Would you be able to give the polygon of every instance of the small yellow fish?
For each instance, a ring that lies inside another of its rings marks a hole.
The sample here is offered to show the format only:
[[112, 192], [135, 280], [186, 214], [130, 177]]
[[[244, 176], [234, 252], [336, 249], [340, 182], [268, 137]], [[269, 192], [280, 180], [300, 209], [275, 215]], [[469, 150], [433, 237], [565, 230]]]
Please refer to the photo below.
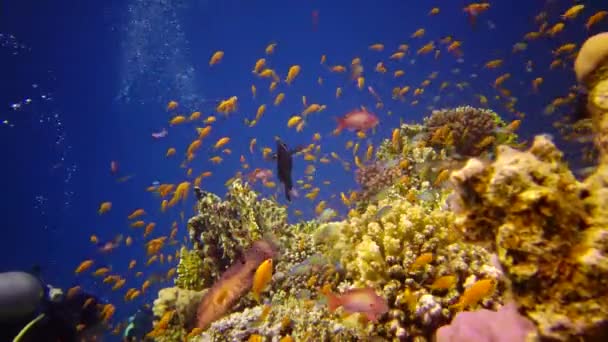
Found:
[[302, 121], [302, 119], [300, 116], [294, 115], [296, 116], [292, 116], [288, 121], [287, 126], [290, 128], [294, 127]]
[[301, 68], [299, 65], [294, 65], [292, 66], [291, 66], [288, 72], [288, 74], [285, 80], [285, 82], [289, 85], [290, 85], [300, 72]]
[[274, 53], [275, 49], [277, 44], [275, 43], [271, 43], [266, 47], [265, 52], [268, 55], [270, 55]]
[[268, 284], [272, 277], [273, 262], [271, 258], [267, 259], [258, 266], [254, 275], [252, 289], [253, 295], [256, 301], [260, 302], [260, 294]]

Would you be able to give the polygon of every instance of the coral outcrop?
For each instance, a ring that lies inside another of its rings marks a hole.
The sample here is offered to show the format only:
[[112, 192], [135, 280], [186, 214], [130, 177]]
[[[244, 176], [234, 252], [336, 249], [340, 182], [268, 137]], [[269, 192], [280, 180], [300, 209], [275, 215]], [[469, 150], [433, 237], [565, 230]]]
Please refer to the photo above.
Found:
[[[284, 230], [287, 225], [287, 214], [285, 209], [281, 207], [275, 202], [268, 199], [258, 199], [258, 195], [247, 184], [238, 179], [231, 183], [224, 200], [213, 194], [199, 191], [198, 214], [188, 221], [188, 229], [191, 240], [202, 264], [198, 274], [181, 272], [189, 279], [178, 278], [178, 283], [198, 284], [207, 287], [213, 283], [227, 267], [237, 260], [245, 249], [249, 248], [253, 242], [262, 238], [265, 234]], [[200, 262], [187, 254], [186, 254], [190, 261]], [[198, 278], [191, 278], [191, 276], [198, 276]]]
[[[390, 312], [375, 329], [376, 334], [388, 338], [407, 340], [417, 337], [430, 339], [435, 329], [449, 321], [454, 313], [449, 307], [456, 303], [464, 289], [481, 279], [491, 278], [497, 282], [499, 290], [482, 300], [482, 307], [496, 308], [501, 304], [500, 296], [505, 287], [499, 270], [492, 265], [489, 254], [484, 248], [459, 242], [459, 235], [452, 227], [454, 217], [452, 213], [441, 209], [437, 202], [431, 207], [413, 203], [404, 198], [383, 199], [376, 205], [369, 205], [366, 211], [345, 221], [320, 225], [316, 238], [321, 243], [332, 244], [331, 253], [346, 271], [345, 280], [338, 288], [350, 288], [373, 287], [388, 300]], [[446, 285], [433, 286], [434, 282], [441, 277], [449, 277], [454, 281]]]
[[517, 136], [511, 132], [504, 131], [505, 124], [499, 116], [492, 110], [476, 108], [468, 106], [464, 106], [451, 109], [446, 109], [433, 111], [430, 117], [426, 118], [424, 122], [425, 132], [423, 139], [426, 145], [438, 148], [453, 148], [456, 153], [465, 156], [478, 156], [496, 144], [510, 143], [516, 140]]
[[608, 319], [608, 294], [604, 290], [608, 284], [608, 240], [607, 221], [606, 168], [601, 166], [585, 183], [579, 183], [562, 160], [562, 154], [546, 136], [537, 136], [528, 151], [520, 151], [501, 145], [497, 150], [497, 159], [489, 164], [476, 159], [469, 160], [465, 167], [451, 174], [451, 181], [455, 184], [457, 197], [452, 199], [461, 210], [456, 223], [469, 240], [486, 243], [496, 249], [498, 257], [507, 277], [511, 280], [514, 299], [537, 325], [542, 336], [562, 340], [570, 340], [576, 337], [593, 335]]

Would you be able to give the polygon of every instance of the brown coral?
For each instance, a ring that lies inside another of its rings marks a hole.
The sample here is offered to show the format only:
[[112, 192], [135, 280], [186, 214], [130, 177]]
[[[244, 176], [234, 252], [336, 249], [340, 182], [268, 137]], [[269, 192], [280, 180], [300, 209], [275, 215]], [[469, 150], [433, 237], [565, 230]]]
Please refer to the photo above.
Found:
[[456, 153], [467, 156], [478, 156], [494, 143], [491, 137], [494, 136], [497, 126], [497, 115], [490, 110], [480, 109], [468, 106], [451, 109], [437, 110], [432, 112], [432, 115], [424, 120], [426, 128], [426, 133], [423, 140], [428, 146], [439, 148], [454, 148]]
[[361, 199], [367, 200], [369, 199], [383, 190], [393, 185], [397, 179], [401, 176], [401, 169], [398, 163], [381, 161], [376, 161], [372, 163], [356, 170], [355, 175], [357, 183], [362, 187]]

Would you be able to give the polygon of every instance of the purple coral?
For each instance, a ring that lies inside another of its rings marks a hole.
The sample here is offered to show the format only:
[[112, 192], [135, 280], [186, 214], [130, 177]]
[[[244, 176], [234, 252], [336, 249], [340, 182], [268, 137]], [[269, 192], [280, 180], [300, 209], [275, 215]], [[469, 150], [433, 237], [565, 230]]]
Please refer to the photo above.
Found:
[[536, 335], [536, 329], [533, 323], [518, 312], [516, 304], [513, 302], [506, 304], [497, 311], [492, 311], [485, 309], [481, 309], [476, 311], [462, 312], [457, 314], [451, 324], [444, 326], [437, 330], [436, 339], [437, 342], [466, 342], [470, 341], [483, 342], [508, 342], [529, 341], [530, 337]]

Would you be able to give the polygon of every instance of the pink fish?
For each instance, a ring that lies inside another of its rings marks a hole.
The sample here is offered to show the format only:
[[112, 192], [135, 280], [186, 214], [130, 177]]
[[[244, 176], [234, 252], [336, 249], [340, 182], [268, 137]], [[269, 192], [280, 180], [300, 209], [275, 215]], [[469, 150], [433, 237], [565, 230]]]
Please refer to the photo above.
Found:
[[372, 113], [367, 111], [365, 108], [354, 110], [348, 113], [343, 117], [338, 119], [338, 126], [336, 130], [338, 133], [345, 128], [352, 131], [365, 131], [369, 129], [374, 128], [379, 122], [378, 117]]
[[164, 128], [159, 132], [155, 132], [150, 135], [155, 139], [158, 139], [166, 137], [168, 135], [168, 131]]
[[249, 181], [253, 183], [258, 182], [256, 181], [260, 180], [264, 183], [268, 182], [269, 178], [271, 178], [273, 175], [272, 171], [268, 169], [263, 169], [257, 168], [251, 172], [248, 176]]
[[369, 288], [363, 288], [351, 289], [339, 295], [329, 292], [325, 294], [328, 299], [329, 312], [335, 311], [338, 307], [342, 306], [346, 312], [351, 313], [355, 313], [355, 312], [364, 314], [369, 321], [373, 322], [377, 322], [378, 318], [388, 311], [388, 304], [385, 298], [379, 296], [373, 289], [368, 287]]

